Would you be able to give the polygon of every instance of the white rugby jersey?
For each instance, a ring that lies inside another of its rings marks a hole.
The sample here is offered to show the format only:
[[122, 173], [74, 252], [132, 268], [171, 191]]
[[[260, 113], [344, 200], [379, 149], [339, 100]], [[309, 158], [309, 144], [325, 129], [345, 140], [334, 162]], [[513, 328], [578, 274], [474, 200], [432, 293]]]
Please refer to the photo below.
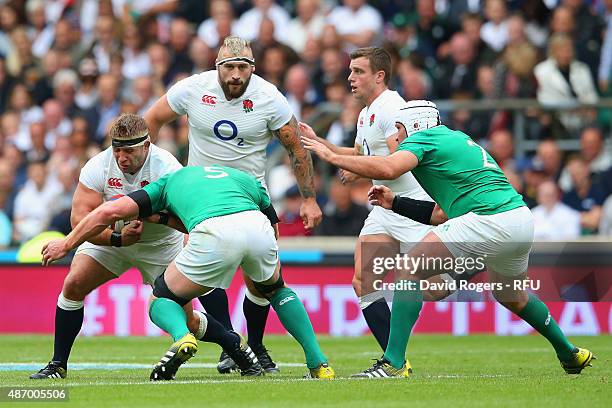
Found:
[[[183, 167], [170, 152], [151, 144], [148, 155], [141, 169], [133, 175], [123, 173], [118, 166], [113, 154], [112, 147], [107, 148], [89, 160], [82, 169], [78, 181], [90, 189], [103, 194], [103, 200], [108, 201], [115, 196], [126, 195], [137, 190], [169, 173], [173, 172]], [[145, 223], [141, 238], [137, 244], [149, 244], [154, 242], [167, 243], [182, 240], [183, 234], [173, 229], [163, 225]]]
[[286, 99], [275, 86], [257, 75], [253, 74], [245, 92], [241, 97], [227, 101], [218, 80], [218, 74], [215, 69], [191, 76], [176, 83], [167, 91], [167, 100], [172, 110], [179, 115], [187, 114], [189, 123], [189, 150], [188, 165], [210, 165], [216, 163], [244, 171], [254, 176], [264, 185], [266, 148], [272, 136], [272, 131], [277, 130], [290, 121], [292, 112]]
[[[355, 143], [360, 145], [361, 151], [363, 155], [381, 156], [387, 156], [394, 152], [389, 151], [386, 140], [397, 131], [395, 124], [395, 111], [401, 106], [405, 105], [404, 99], [395, 91], [385, 90], [370, 105], [362, 109], [359, 115]], [[397, 194], [414, 199], [432, 201], [410, 172], [408, 172], [394, 180], [373, 180], [373, 184], [381, 184], [388, 187]]]

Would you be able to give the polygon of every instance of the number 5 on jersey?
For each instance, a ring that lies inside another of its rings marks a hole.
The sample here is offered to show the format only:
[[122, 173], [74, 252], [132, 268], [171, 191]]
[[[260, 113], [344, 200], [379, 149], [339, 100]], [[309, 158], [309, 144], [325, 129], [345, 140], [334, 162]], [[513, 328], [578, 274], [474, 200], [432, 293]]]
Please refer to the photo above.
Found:
[[213, 127], [213, 131], [216, 137], [223, 141], [231, 141], [236, 139], [237, 143], [237, 146], [244, 146], [244, 139], [239, 137], [238, 138], [238, 130], [236, 124], [229, 120], [219, 120]]

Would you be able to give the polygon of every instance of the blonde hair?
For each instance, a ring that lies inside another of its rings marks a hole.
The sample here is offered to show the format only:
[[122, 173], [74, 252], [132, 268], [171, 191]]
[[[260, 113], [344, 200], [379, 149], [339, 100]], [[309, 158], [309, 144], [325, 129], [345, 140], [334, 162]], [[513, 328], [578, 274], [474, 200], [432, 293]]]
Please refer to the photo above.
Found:
[[233, 56], [241, 56], [245, 50], [251, 51], [251, 47], [249, 41], [239, 37], [235, 36], [229, 36], [224, 39], [223, 44], [221, 48], [226, 50]]
[[130, 140], [143, 137], [148, 131], [147, 125], [144, 119], [138, 115], [130, 113], [124, 113], [118, 117], [109, 130], [109, 135], [111, 139], [122, 140]]

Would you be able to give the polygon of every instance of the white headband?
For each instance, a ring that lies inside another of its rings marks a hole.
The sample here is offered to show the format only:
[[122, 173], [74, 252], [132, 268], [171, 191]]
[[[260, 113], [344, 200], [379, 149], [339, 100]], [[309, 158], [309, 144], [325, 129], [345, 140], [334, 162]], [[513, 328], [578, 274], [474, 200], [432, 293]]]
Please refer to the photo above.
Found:
[[229, 57], [224, 59], [223, 59], [216, 62], [215, 65], [217, 67], [229, 62], [244, 62], [248, 63], [253, 66], [255, 65], [255, 62], [253, 58], [243, 57]]

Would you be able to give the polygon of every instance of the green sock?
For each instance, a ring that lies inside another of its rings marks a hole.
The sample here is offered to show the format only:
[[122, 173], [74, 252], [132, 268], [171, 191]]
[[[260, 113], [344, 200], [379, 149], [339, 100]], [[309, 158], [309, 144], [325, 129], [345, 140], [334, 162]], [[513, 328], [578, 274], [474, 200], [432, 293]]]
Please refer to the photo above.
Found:
[[559, 359], [565, 361], [570, 360], [576, 347], [569, 342], [555, 321], [551, 316], [548, 307], [538, 297], [530, 293], [528, 302], [524, 308], [517, 315], [529, 324], [549, 341], [554, 348]]
[[279, 289], [269, 301], [276, 312], [281, 322], [285, 328], [300, 344], [304, 351], [308, 368], [315, 368], [323, 363], [327, 363], [327, 359], [321, 350], [318, 343], [311, 323], [307, 313], [303, 305], [294, 291], [289, 288], [284, 287]]
[[[395, 368], [401, 368], [404, 364], [407, 345], [412, 329], [418, 319], [422, 306], [423, 296], [418, 286], [414, 289], [394, 290], [390, 326], [390, 331], [388, 344], [383, 357]], [[418, 285], [418, 281], [414, 282]]]
[[160, 328], [171, 335], [175, 342], [190, 332], [187, 326], [187, 318], [183, 309], [178, 303], [166, 298], [156, 298], [151, 303], [149, 307], [149, 315], [152, 321]]

